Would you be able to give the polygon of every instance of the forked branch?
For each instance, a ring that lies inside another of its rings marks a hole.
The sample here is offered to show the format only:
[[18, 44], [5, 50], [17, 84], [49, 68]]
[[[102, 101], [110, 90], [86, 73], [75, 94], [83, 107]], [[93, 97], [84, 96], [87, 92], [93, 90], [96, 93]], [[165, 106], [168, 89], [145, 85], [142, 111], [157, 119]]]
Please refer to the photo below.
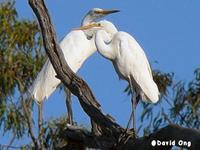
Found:
[[65, 60], [64, 56], [59, 45], [56, 40], [56, 35], [47, 9], [45, 5], [43, 0], [29, 0], [29, 3], [33, 10], [36, 15], [39, 22], [43, 38], [43, 41], [46, 52], [57, 74], [57, 76], [72, 93], [77, 96], [81, 105], [84, 110], [90, 117], [93, 120], [99, 125], [103, 128], [104, 131], [108, 132], [112, 135], [115, 136], [119, 136], [119, 134], [124, 130], [120, 126], [104, 115], [101, 111], [99, 107], [100, 106], [89, 87], [88, 87], [87, 83], [77, 76], [76, 75], [70, 68]]

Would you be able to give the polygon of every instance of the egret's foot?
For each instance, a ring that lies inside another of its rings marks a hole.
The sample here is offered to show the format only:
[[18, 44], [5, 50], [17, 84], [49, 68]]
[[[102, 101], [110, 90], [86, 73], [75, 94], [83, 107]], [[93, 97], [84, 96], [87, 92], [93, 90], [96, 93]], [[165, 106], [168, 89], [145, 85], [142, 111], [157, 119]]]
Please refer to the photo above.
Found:
[[133, 116], [133, 112], [132, 112], [129, 119], [127, 126], [125, 131], [128, 131], [130, 127], [131, 121]]
[[118, 144], [122, 144], [123, 143], [124, 144], [131, 138], [135, 139], [136, 138], [134, 130], [133, 132], [131, 128], [130, 130], [126, 130], [122, 133], [121, 134], [118, 139]]
[[[134, 113], [135, 115], [134, 109], [132, 112], [129, 120], [127, 126], [125, 130], [126, 133], [130, 134], [130, 132], [132, 132], [132, 136], [133, 134], [136, 138], [137, 136], [137, 131], [135, 123], [135, 117]], [[133, 119], [133, 127], [134, 128], [130, 129], [131, 122]]]
[[133, 138], [138, 138], [137, 132], [136, 129], [132, 129], [134, 128], [131, 129], [127, 132], [130, 132], [128, 134], [132, 135]]

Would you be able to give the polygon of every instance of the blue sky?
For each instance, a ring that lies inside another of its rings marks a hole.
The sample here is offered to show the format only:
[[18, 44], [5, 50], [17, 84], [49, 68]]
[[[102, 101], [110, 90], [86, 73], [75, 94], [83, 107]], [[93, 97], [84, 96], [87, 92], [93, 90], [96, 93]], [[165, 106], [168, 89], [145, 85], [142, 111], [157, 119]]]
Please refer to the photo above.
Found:
[[[57, 34], [58, 40], [62, 39], [71, 29], [80, 25], [81, 20], [88, 10], [95, 7], [111, 9], [120, 9], [121, 13], [114, 14], [107, 17], [105, 19], [113, 22], [119, 30], [128, 32], [130, 34], [137, 40], [144, 49], [154, 69], [159, 69], [165, 72], [175, 72], [175, 79], [189, 81], [193, 76], [194, 69], [200, 66], [200, 22], [199, 18], [200, 10], [199, 8], [200, 4], [200, 0], [166, 0], [120, 0], [116, 1], [112, 0], [106, 1], [108, 0], [75, 0], [71, 1], [61, 0], [57, 1], [45, 0], [53, 21]], [[82, 78], [86, 80], [102, 106], [103, 112], [111, 114], [121, 125], [125, 126], [128, 120], [131, 106], [130, 105], [130, 98], [123, 91], [127, 84], [126, 81], [119, 81], [118, 77], [111, 63], [96, 53], [87, 61], [78, 73]], [[46, 118], [54, 118], [66, 114], [66, 110], [64, 100], [64, 94], [57, 91], [45, 103], [45, 114]], [[26, 0], [18, 0], [16, 4], [20, 19], [21, 18], [35, 18], [33, 13]], [[89, 125], [88, 119], [80, 107], [75, 97], [74, 100], [74, 106], [75, 120], [82, 124]]]

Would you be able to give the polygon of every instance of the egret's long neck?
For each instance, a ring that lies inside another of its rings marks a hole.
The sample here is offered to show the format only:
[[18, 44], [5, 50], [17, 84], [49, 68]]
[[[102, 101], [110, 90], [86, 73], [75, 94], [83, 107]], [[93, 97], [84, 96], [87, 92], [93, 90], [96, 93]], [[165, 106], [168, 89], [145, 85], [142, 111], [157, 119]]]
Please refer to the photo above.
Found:
[[95, 37], [95, 41], [97, 48], [98, 52], [103, 56], [108, 59], [113, 60], [115, 57], [111, 42], [112, 39], [111, 38], [107, 32], [103, 30], [99, 30], [99, 32], [98, 30]]
[[86, 57], [87, 58], [93, 54], [95, 51], [96, 53], [97, 48], [96, 47], [94, 39], [95, 41], [95, 37], [92, 37], [89, 41], [89, 47], [91, 47], [87, 50], [84, 50], [83, 52]]
[[[89, 24], [93, 22], [94, 21], [94, 17], [93, 19], [90, 15], [86, 15], [83, 19], [81, 23], [81, 26], [84, 26]], [[88, 39], [91, 39], [93, 36], [93, 31], [89, 30], [85, 30], [84, 32]]]

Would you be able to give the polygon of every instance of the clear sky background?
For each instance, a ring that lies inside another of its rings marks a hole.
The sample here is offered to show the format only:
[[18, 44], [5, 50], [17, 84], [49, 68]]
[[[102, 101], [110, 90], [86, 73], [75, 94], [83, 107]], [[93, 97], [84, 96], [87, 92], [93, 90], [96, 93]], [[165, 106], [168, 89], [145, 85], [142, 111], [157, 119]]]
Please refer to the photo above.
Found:
[[[144, 49], [154, 69], [159, 69], [165, 72], [175, 72], [175, 80], [183, 80], [188, 81], [193, 78], [193, 73], [194, 69], [200, 66], [200, 21], [199, 17], [200, 13], [200, 0], [120, 0], [116, 1], [112, 0], [64, 0], [45, 0], [53, 21], [57, 34], [58, 40], [62, 39], [71, 29], [80, 26], [80, 23], [83, 17], [91, 8], [97, 7], [107, 9], [118, 9], [122, 12], [103, 18], [113, 22], [119, 30], [128, 32], [137, 40]], [[127, 85], [126, 81], [119, 80], [111, 63], [96, 53], [86, 62], [78, 73], [89, 85], [102, 106], [103, 112], [111, 114], [116, 119], [118, 123], [124, 126], [126, 125], [130, 114], [130, 97], [126, 95], [123, 91]], [[63, 94], [57, 90], [45, 103], [45, 115], [46, 119], [59, 117], [66, 114], [66, 109]], [[26, 0], [17, 0], [16, 4], [20, 19], [21, 18], [35, 18], [33, 13]], [[75, 120], [80, 124], [89, 125], [88, 119], [80, 107], [75, 96], [74, 99], [74, 106]]]

